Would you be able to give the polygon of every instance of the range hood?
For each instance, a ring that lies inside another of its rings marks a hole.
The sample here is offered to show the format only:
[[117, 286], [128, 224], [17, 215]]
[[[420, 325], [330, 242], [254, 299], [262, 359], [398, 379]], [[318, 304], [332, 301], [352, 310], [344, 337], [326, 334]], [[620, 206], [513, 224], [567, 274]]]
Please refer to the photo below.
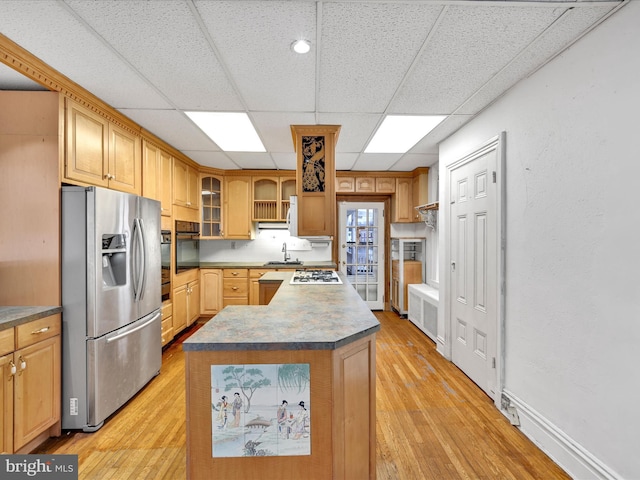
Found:
[[258, 230], [287, 230], [289, 225], [285, 222], [258, 222], [257, 226]]

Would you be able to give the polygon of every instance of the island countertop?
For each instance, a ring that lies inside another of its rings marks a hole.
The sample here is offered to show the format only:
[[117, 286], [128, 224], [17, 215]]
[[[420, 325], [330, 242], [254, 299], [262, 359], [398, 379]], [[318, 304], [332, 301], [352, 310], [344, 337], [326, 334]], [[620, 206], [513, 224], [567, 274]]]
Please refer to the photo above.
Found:
[[343, 274], [339, 274], [343, 284], [311, 285], [291, 285], [289, 282], [293, 274], [289, 272], [269, 272], [262, 277], [261, 281], [283, 281], [269, 305], [259, 306], [227, 306], [182, 344], [185, 351], [220, 350], [334, 350], [380, 330], [379, 322]]

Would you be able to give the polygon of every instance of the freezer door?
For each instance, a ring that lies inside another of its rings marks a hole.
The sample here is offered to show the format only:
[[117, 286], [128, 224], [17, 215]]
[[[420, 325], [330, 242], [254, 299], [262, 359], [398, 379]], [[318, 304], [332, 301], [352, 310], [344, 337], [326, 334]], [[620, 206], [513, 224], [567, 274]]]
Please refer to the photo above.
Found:
[[161, 247], [160, 202], [139, 196], [139, 206], [138, 217], [135, 223], [134, 244], [134, 262], [139, 268], [134, 270], [135, 298], [138, 305], [138, 318], [142, 317], [159, 308], [162, 302], [161, 295]]
[[97, 339], [88, 339], [87, 344], [87, 405], [88, 421], [84, 431], [93, 431], [100, 427], [106, 418], [127, 402], [133, 396], [160, 371], [162, 350], [161, 341], [161, 314], [159, 309], [151, 314], [128, 326]]
[[140, 318], [134, 296], [132, 269], [133, 265], [132, 260], [133, 227], [137, 212], [137, 196], [116, 191], [99, 188], [89, 188], [87, 195], [87, 337], [96, 338], [113, 331]]

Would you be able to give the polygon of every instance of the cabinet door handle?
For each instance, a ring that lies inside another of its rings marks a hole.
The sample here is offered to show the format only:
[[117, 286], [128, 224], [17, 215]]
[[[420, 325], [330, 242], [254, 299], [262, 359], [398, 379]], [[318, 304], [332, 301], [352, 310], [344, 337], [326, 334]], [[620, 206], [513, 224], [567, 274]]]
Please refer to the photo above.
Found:
[[20, 355], [19, 360], [20, 370], [18, 374], [19, 375], [21, 375], [24, 370], [26, 369], [27, 365], [27, 364], [23, 357], [21, 356]]
[[11, 361], [9, 362], [10, 370], [10, 376], [14, 376], [16, 374], [17, 370], [16, 366], [13, 361]]
[[46, 332], [50, 329], [49, 325], [38, 330], [32, 331], [31, 334], [34, 335], [41, 334]]

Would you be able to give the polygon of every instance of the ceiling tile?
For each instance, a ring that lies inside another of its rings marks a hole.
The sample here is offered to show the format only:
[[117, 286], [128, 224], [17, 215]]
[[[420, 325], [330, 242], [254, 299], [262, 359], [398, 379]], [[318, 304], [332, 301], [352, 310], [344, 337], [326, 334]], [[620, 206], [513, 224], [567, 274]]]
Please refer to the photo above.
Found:
[[125, 59], [177, 108], [189, 110], [239, 110], [243, 107], [226, 75], [189, 8], [187, 2], [176, 0], [165, 0], [160, 2], [138, 1], [115, 2], [86, 0], [67, 0], [68, 4], [107, 42]]
[[[196, 6], [209, 33], [214, 41], [224, 63], [229, 70], [249, 110], [256, 111], [315, 111], [315, 94], [316, 22], [315, 17], [316, 7], [314, 2], [268, 1], [197, 1]], [[311, 40], [312, 50], [306, 55], [295, 54], [290, 48], [291, 42], [302, 38]]]
[[210, 167], [227, 170], [238, 169], [242, 167], [235, 163], [223, 152], [188, 150], [182, 150], [183, 153], [200, 165]]
[[382, 120], [382, 115], [376, 114], [325, 113], [318, 113], [318, 124], [341, 125], [335, 152], [361, 152], [364, 148], [375, 131], [377, 126]]
[[449, 115], [433, 130], [411, 148], [408, 153], [416, 154], [423, 153], [438, 153], [438, 143], [446, 138], [470, 120], [474, 116], [470, 115]]
[[293, 153], [272, 153], [273, 159], [278, 169], [283, 170], [296, 170], [297, 160], [296, 154], [292, 152]]
[[336, 152], [335, 157], [335, 164], [336, 170], [351, 170], [353, 166], [357, 161], [359, 153], [348, 153]]
[[319, 91], [318, 110], [322, 112], [362, 112], [379, 113], [384, 112], [436, 19], [442, 7], [424, 4], [360, 2], [324, 2], [322, 6], [321, 54], [319, 66]]
[[612, 4], [600, 6], [595, 4], [585, 8], [575, 8], [568, 11], [541, 36], [534, 41], [493, 78], [476, 92], [465, 102], [460, 107], [457, 113], [466, 114], [476, 113], [488, 105], [514, 84], [526, 77], [573, 42], [576, 37], [580, 35], [614, 8]]
[[395, 163], [390, 168], [391, 171], [410, 171], [419, 167], [429, 167], [438, 162], [438, 152], [430, 154], [416, 154], [408, 153], [404, 155]]
[[17, 0], [5, 0], [1, 1], [2, 13], [0, 17], [0, 32], [48, 64], [110, 105], [116, 108], [123, 106], [134, 108], [168, 108], [167, 102], [105, 45], [104, 41], [98, 38], [61, 2]]
[[194, 150], [220, 151], [220, 148], [211, 140], [189, 119], [183, 113], [173, 110], [141, 110], [119, 109], [119, 111], [130, 118], [144, 128], [179, 150], [185, 149]]
[[268, 153], [244, 152], [225, 152], [240, 168], [247, 169], [276, 169], [277, 167], [270, 154]]
[[485, 6], [478, 2], [472, 6], [449, 6], [408, 79], [400, 89], [389, 110], [394, 113], [431, 113], [446, 114], [455, 112], [458, 106], [471, 96], [505, 66], [515, 56], [540, 34], [563, 12], [563, 8], [553, 8], [498, 6]]
[[315, 124], [315, 115], [312, 113], [280, 112], [252, 112], [250, 115], [255, 128], [262, 139], [266, 149], [272, 152], [294, 152], [294, 146], [290, 126], [301, 124]]
[[356, 162], [351, 169], [353, 170], [368, 171], [368, 170], [375, 171], [384, 171], [388, 170], [404, 155], [400, 153], [386, 154], [388, 153], [362, 153], [358, 158]]

